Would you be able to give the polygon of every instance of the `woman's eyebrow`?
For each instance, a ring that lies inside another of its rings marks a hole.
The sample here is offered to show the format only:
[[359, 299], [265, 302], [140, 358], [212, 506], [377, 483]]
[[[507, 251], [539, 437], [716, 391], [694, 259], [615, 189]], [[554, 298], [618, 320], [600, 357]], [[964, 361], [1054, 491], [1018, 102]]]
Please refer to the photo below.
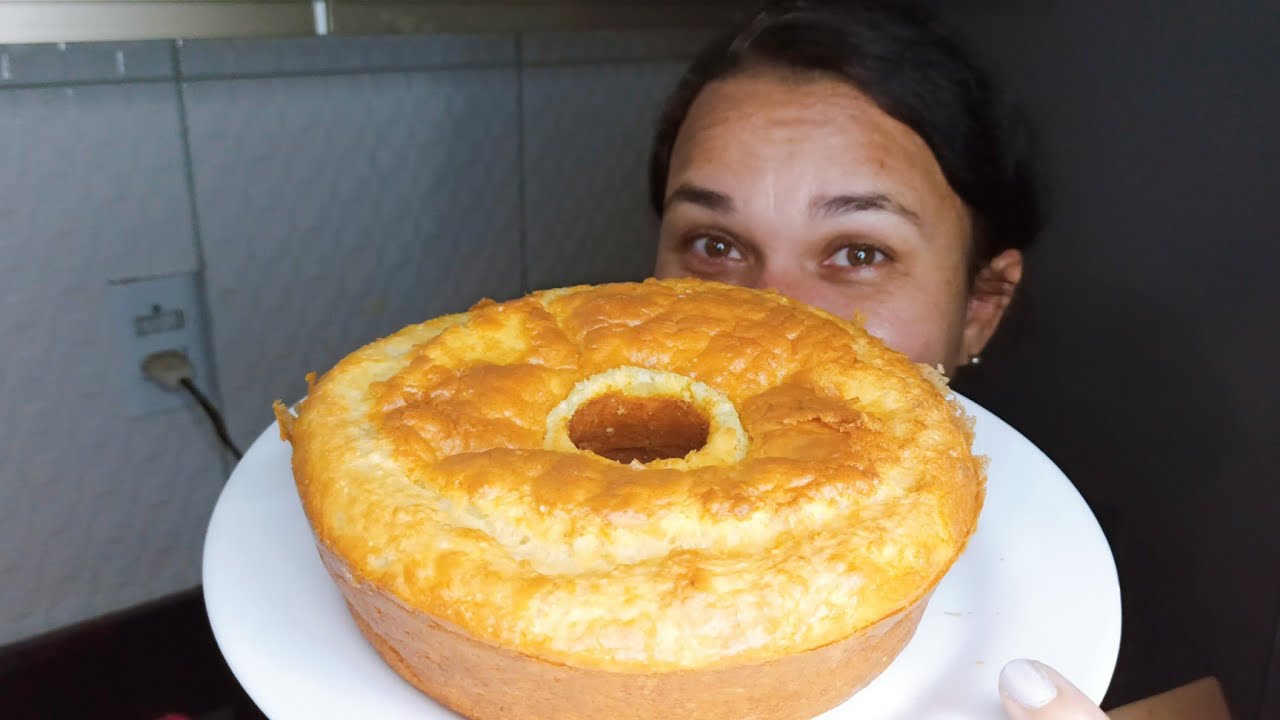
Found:
[[875, 211], [884, 211], [896, 214], [919, 226], [920, 218], [918, 214], [888, 195], [881, 193], [863, 193], [815, 197], [810, 206], [812, 214], [819, 217], [831, 217], [849, 213]]
[[736, 213], [735, 203], [728, 195], [700, 186], [688, 184], [682, 184], [672, 191], [665, 200], [663, 207], [664, 211], [676, 203], [683, 202], [703, 207], [716, 212], [725, 213]]

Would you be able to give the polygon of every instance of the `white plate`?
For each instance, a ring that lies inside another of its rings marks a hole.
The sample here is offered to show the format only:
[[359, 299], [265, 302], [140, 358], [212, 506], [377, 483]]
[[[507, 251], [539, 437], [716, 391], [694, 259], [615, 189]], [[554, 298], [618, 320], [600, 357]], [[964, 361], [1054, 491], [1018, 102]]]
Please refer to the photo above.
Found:
[[[977, 418], [976, 450], [991, 458], [987, 502], [969, 547], [938, 587], [909, 646], [877, 680], [850, 700], [822, 716], [823, 720], [1002, 718], [996, 689], [999, 670], [1006, 661], [1021, 657], [1037, 658], [1059, 669], [1095, 701], [1103, 697], [1115, 666], [1120, 636], [1120, 597], [1113, 557], [1093, 514], [1061, 471], [1028, 440], [992, 414], [966, 399], [967, 410]], [[259, 707], [274, 720], [457, 718], [396, 676], [362, 638], [320, 562], [292, 480], [289, 449], [272, 426], [258, 438], [230, 478], [211, 517], [204, 553], [204, 594], [214, 634], [233, 672]]]

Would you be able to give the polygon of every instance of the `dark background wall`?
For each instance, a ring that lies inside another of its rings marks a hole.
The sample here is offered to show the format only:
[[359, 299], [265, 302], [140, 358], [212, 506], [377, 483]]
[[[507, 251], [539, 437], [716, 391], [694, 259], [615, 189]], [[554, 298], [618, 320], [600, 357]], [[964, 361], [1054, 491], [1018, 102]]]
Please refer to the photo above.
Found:
[[1051, 225], [1031, 254], [1023, 306], [981, 369], [960, 380], [960, 388], [1011, 422], [1060, 464], [1094, 508], [1114, 546], [1125, 599], [1125, 634], [1110, 703], [1124, 702], [1212, 672], [1222, 678], [1237, 717], [1257, 717], [1280, 605], [1280, 281], [1280, 2], [1050, 0], [933, 2], [935, 8], [965, 32], [1027, 108], [1037, 126], [1053, 195]]

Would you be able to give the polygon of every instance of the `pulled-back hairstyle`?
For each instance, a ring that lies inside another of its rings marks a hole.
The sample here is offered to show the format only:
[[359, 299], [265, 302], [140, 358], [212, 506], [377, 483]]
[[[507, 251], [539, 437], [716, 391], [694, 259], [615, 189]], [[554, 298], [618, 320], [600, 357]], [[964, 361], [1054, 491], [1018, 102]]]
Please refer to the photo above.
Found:
[[673, 145], [692, 105], [706, 85], [752, 68], [767, 67], [839, 77], [870, 98], [882, 111], [914, 130], [931, 150], [949, 184], [970, 210], [974, 231], [970, 259], [973, 273], [1003, 249], [1024, 249], [1040, 231], [1042, 220], [1039, 186], [1032, 166], [1029, 129], [963, 44], [929, 14], [912, 5], [882, 0], [780, 0], [768, 3], [744, 25], [715, 40], [698, 55], [679, 82], [660, 117], [650, 159], [649, 192], [653, 211], [662, 216]]

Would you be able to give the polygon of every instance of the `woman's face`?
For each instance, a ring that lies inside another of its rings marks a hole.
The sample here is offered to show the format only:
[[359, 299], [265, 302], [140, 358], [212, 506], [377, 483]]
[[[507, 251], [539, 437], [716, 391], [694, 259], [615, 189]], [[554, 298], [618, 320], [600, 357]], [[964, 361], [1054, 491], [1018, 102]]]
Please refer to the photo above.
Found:
[[1003, 304], [995, 312], [970, 298], [967, 272], [971, 230], [969, 212], [947, 182], [931, 151], [917, 134], [889, 116], [856, 89], [837, 79], [805, 78], [764, 70], [734, 76], [708, 85], [696, 99], [680, 131], [672, 153], [655, 275], [660, 278], [694, 276], [757, 288], [770, 288], [848, 319], [861, 315], [868, 330], [916, 361], [943, 365], [949, 370], [981, 351], [998, 321]]

